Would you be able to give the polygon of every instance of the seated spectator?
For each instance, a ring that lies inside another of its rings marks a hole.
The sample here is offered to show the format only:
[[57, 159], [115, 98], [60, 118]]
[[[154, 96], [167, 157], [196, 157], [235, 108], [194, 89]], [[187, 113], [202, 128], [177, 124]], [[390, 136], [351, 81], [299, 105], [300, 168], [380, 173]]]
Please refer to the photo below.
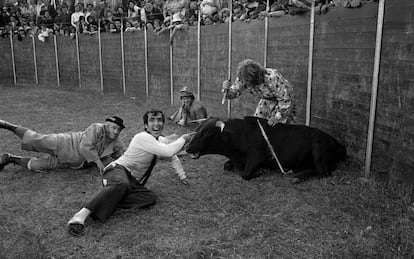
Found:
[[89, 25], [93, 25], [97, 26], [98, 25], [96, 20], [95, 19], [93, 15], [89, 15], [86, 19], [86, 24]]
[[46, 41], [50, 34], [49, 32], [52, 31], [52, 32], [54, 31], [50, 29], [46, 26], [47, 25], [43, 23], [39, 25], [41, 26], [40, 27], [38, 37], [39, 41], [44, 42]]
[[219, 22], [224, 23], [228, 23], [230, 20], [230, 10], [228, 8], [224, 8], [221, 10], [220, 11], [218, 15], [219, 19]]
[[118, 33], [121, 31], [118, 31], [114, 23], [112, 22], [110, 23], [109, 24], [109, 28], [108, 32], [113, 33]]
[[112, 10], [108, 9], [107, 8], [106, 13], [104, 19], [110, 23], [114, 22], [113, 21], [113, 17], [114, 18]]
[[[172, 44], [173, 38], [177, 30], [186, 28], [186, 26], [184, 22], [185, 16], [184, 17], [185, 12], [188, 7], [189, 1], [187, 0], [167, 0], [164, 5], [164, 22], [165, 24], [168, 20], [170, 24], [167, 28], [173, 30], [170, 36], [170, 44]], [[163, 32], [165, 30], [161, 30], [159, 33]]]
[[219, 10], [220, 10], [218, 5], [217, 5], [215, 0], [203, 0], [200, 5], [200, 11], [202, 18], [206, 17], [207, 16], [213, 16], [216, 14], [218, 14]]
[[85, 34], [93, 35], [97, 33], [98, 31], [98, 29], [96, 25], [94, 24], [88, 23], [86, 29]]
[[18, 28], [20, 25], [20, 24], [16, 18], [16, 16], [15, 15], [11, 15], [10, 18], [10, 22], [7, 24], [11, 27], [10, 28], [13, 32], [17, 32]]
[[93, 5], [92, 3], [88, 3], [86, 6], [85, 18], [87, 22], [89, 16], [95, 16], [95, 11], [93, 9]]
[[199, 8], [197, 2], [195, 1], [190, 1], [190, 2], [188, 10], [187, 9], [185, 13], [185, 17], [184, 21], [187, 25], [191, 26], [195, 25], [198, 21], [198, 12]]
[[75, 6], [75, 11], [76, 12], [72, 13], [71, 18], [71, 25], [76, 28], [78, 26], [76, 25], [79, 20], [79, 19], [82, 15], [84, 18], [84, 14], [81, 10], [81, 6], [79, 4]]
[[290, 0], [277, 0], [273, 2], [273, 3], [270, 7], [269, 13], [267, 10], [261, 12], [260, 15], [262, 17], [277, 17], [282, 16], [288, 13], [289, 11], [288, 7], [289, 1]]
[[43, 21], [46, 25], [47, 27], [51, 29], [53, 28], [54, 20], [54, 19], [50, 14], [48, 10], [46, 10], [43, 15]]
[[66, 5], [62, 5], [61, 7], [57, 7], [56, 10], [57, 14], [55, 18], [55, 22], [60, 28], [69, 26], [71, 21], [71, 16], [68, 11], [68, 9]]
[[163, 29], [161, 20], [157, 19], [155, 19], [153, 23], [154, 24], [153, 28], [153, 32], [156, 34], [157, 34]]
[[121, 21], [121, 20], [123, 21], [127, 16], [127, 15], [124, 10], [124, 9], [121, 5], [117, 5], [114, 10], [113, 17], [114, 20], [118, 20]]
[[234, 1], [233, 4], [233, 19], [234, 21], [239, 20], [240, 20], [240, 19], [244, 12], [244, 8], [242, 4], [240, 2], [236, 1]]
[[113, 24], [114, 24], [116, 31], [117, 32], [122, 32], [120, 31], [124, 28], [122, 28], [122, 24], [121, 20], [115, 20]]
[[25, 31], [23, 27], [19, 27], [17, 37], [18, 41], [22, 41], [27, 36]]
[[141, 20], [139, 19], [132, 19], [131, 22], [132, 25], [135, 29], [135, 31], [139, 31], [142, 30]]
[[85, 17], [84, 16], [80, 16], [78, 22], [76, 24], [76, 31], [79, 33], [84, 33], [86, 30], [87, 25], [85, 19]]
[[243, 1], [244, 7], [244, 12], [240, 18], [241, 21], [249, 22], [251, 19], [255, 19], [258, 18], [260, 12], [265, 11], [266, 9], [266, 5], [263, 1], [251, 0], [246, 0], [248, 1]]
[[128, 3], [128, 16], [127, 16], [129, 20], [134, 19], [132, 18], [137, 18], [141, 19], [141, 8], [139, 7], [138, 6], [135, 1], [131, 0]]
[[145, 4], [143, 9], [144, 13], [141, 17], [145, 17], [146, 21], [144, 22], [149, 23], [150, 23], [154, 26], [155, 25], [154, 22], [155, 20], [159, 20], [160, 21], [160, 25], [162, 25], [162, 21], [164, 20], [164, 17], [162, 13], [161, 9], [149, 2]]
[[207, 119], [207, 111], [204, 106], [200, 102], [196, 100], [194, 95], [187, 87], [183, 87], [180, 91], [180, 97], [181, 105], [175, 113], [168, 118], [171, 120], [181, 126], [196, 125], [204, 120], [201, 119]]

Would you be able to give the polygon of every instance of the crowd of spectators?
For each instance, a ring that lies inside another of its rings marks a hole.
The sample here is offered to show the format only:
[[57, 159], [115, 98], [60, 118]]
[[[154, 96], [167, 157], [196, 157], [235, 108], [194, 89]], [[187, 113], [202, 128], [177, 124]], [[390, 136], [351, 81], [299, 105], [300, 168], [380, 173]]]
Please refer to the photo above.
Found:
[[[230, 18], [230, 8], [228, 0], [7, 0], [0, 11], [0, 37], [8, 37], [13, 33], [20, 41], [25, 37], [34, 35], [41, 41], [45, 41], [49, 35], [66, 35], [74, 38], [76, 33], [89, 34], [94, 34], [99, 31], [112, 33], [141, 31], [145, 27], [157, 34], [172, 30], [172, 37], [176, 31], [197, 24], [200, 12], [200, 25], [209, 25], [228, 22]], [[238, 20], [248, 22], [252, 19], [261, 19], [267, 16], [271, 17], [287, 15], [298, 15], [311, 11], [311, 0], [269, 0], [269, 3], [265, 0], [232, 0], [232, 7], [233, 21]], [[340, 5], [351, 8], [358, 7], [365, 2], [371, 2], [376, 0], [315, 0], [315, 13], [324, 14], [330, 8]], [[265, 8], [269, 4], [269, 9]]]

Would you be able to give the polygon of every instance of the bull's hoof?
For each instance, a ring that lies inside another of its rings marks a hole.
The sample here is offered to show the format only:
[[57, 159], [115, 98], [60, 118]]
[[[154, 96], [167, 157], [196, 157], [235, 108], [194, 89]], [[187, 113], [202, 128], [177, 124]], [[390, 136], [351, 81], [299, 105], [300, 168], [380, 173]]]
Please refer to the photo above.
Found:
[[235, 171], [235, 167], [234, 163], [230, 160], [229, 160], [225, 162], [224, 167], [223, 167], [225, 171]]

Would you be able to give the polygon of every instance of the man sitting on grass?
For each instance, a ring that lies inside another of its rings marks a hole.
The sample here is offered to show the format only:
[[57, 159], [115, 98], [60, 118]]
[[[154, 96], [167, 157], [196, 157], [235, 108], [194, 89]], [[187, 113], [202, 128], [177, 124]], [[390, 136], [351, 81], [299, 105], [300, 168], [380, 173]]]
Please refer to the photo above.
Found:
[[176, 155], [191, 138], [191, 133], [183, 135], [171, 143], [169, 139], [162, 136], [165, 121], [165, 117], [162, 111], [156, 110], [150, 110], [145, 113], [143, 117], [145, 131], [139, 133], [134, 136], [124, 154], [119, 158], [111, 163], [104, 169], [102, 182], [103, 186], [100, 192], [68, 221], [68, 232], [72, 235], [77, 236], [83, 234], [85, 221], [88, 215], [103, 222], [108, 219], [113, 212], [118, 208], [129, 208], [133, 206], [137, 208], [147, 207], [156, 203], [156, 195], [144, 186], [150, 176], [158, 157], [175, 157], [172, 162], [180, 163]]
[[32, 151], [49, 154], [42, 158], [16, 156], [8, 153], [2, 155], [0, 159], [0, 172], [7, 165], [11, 163], [16, 164], [34, 171], [40, 171], [63, 168], [81, 169], [86, 163], [95, 163], [101, 173], [105, 165], [121, 156], [124, 151], [124, 145], [118, 138], [119, 134], [125, 127], [121, 118], [117, 116], [107, 117], [104, 123], [93, 123], [84, 132], [71, 132], [55, 134], [41, 134], [27, 128], [12, 124], [0, 119], [0, 128], [6, 129], [12, 132], [22, 140], [22, 149]]

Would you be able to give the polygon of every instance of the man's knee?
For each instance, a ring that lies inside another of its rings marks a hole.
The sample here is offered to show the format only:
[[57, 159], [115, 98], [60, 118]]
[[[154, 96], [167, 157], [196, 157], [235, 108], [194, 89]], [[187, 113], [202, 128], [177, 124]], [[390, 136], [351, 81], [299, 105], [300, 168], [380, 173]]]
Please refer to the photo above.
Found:
[[28, 169], [34, 171], [45, 171], [49, 170], [56, 169], [59, 167], [59, 163], [55, 157], [51, 156], [46, 156], [48, 157], [40, 158], [35, 158], [33, 157], [28, 161], [27, 166]]

